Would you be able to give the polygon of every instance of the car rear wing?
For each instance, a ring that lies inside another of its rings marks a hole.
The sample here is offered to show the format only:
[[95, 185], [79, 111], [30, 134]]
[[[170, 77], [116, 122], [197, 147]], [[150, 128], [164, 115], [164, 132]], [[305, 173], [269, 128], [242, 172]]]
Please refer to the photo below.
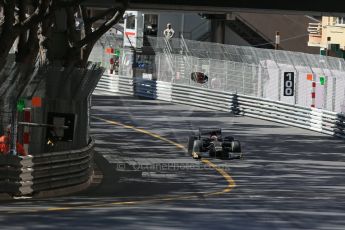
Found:
[[219, 128], [199, 128], [199, 137], [210, 137], [211, 134], [216, 134], [217, 136], [221, 136], [221, 129]]

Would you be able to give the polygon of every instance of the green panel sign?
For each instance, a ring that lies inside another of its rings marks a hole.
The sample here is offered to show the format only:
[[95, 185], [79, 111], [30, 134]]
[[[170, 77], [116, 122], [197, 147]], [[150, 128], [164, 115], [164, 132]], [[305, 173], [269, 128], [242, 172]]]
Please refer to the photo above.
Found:
[[23, 99], [19, 99], [17, 103], [17, 109], [20, 113], [21, 112], [24, 110], [25, 106], [25, 101]]
[[120, 50], [116, 49], [115, 52], [115, 56], [119, 57], [120, 55]]
[[320, 76], [320, 84], [323, 85], [325, 84], [325, 76]]

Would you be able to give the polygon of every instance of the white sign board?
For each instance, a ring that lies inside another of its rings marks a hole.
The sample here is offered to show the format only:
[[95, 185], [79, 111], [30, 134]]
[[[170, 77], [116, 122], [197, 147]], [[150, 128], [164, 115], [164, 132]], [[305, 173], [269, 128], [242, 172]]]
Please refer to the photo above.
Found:
[[144, 14], [138, 11], [126, 11], [125, 15], [124, 16], [125, 20], [124, 21], [124, 46], [126, 47], [130, 47], [132, 46], [136, 48], [141, 48], [143, 45], [143, 35], [144, 19]]

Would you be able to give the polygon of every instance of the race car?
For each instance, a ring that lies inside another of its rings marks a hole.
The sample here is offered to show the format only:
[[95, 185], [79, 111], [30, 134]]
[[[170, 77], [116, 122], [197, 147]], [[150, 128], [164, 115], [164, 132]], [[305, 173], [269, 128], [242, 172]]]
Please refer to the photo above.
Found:
[[242, 158], [242, 154], [241, 145], [239, 141], [234, 139], [232, 136], [222, 136], [222, 130], [219, 128], [199, 128], [198, 135], [194, 135], [189, 137], [188, 144], [188, 153], [191, 154], [194, 159], [199, 159], [206, 154], [210, 157], [216, 157], [224, 159], [238, 159]]

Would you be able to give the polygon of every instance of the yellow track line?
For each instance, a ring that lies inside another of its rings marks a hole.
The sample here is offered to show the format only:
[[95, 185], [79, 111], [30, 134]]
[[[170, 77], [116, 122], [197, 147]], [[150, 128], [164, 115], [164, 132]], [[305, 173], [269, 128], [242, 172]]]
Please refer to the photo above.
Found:
[[[126, 125], [116, 121], [113, 121], [105, 119], [99, 117], [91, 116], [93, 118], [99, 120], [115, 125], [120, 126], [127, 129], [131, 129], [137, 132], [145, 134], [153, 137], [173, 145], [180, 149], [186, 151], [186, 148], [182, 145], [173, 141], [170, 140], [155, 133], [139, 128], [133, 127], [135, 126]], [[227, 182], [228, 184], [226, 188], [221, 191], [216, 192], [206, 193], [203, 194], [204, 196], [217, 195], [230, 192], [236, 185], [235, 182], [231, 176], [225, 171], [210, 161], [206, 159], [202, 159], [201, 162], [216, 170]]]
[[[16, 211], [3, 211], [9, 214], [27, 213], [46, 212], [51, 212], [68, 211], [86, 208], [102, 208], [109, 207], [113, 205], [127, 205], [144, 204], [156, 202], [168, 201], [172, 201], [182, 199], [188, 199], [197, 198], [201, 196], [205, 197], [208, 196], [212, 196], [224, 194], [229, 192], [236, 186], [235, 182], [231, 176], [225, 171], [217, 166], [217, 165], [206, 159], [202, 159], [201, 162], [216, 170], [227, 182], [227, 187], [222, 190], [218, 191], [198, 193], [194, 194], [176, 195], [168, 195], [161, 197], [152, 197], [151, 199], [147, 199], [130, 201], [120, 201], [104, 203], [98, 203], [67, 207], [53, 207], [45, 209], [34, 209], [28, 210], [28, 209]], [[139, 133], [142, 133], [153, 137], [173, 145], [180, 149], [186, 151], [186, 148], [182, 145], [168, 139], [152, 132], [143, 129], [128, 125], [123, 124], [119, 122], [109, 120], [98, 117], [92, 116], [92, 118], [99, 120], [128, 129], [131, 129]]]

